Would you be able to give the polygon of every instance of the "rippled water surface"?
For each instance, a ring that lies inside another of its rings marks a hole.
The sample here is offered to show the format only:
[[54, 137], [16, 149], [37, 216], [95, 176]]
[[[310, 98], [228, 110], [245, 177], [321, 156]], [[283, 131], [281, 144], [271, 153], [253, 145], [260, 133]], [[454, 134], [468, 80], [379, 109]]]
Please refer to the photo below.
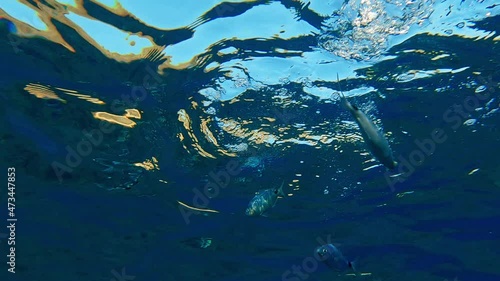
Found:
[[[500, 280], [500, 243], [499, 80], [500, 5], [491, 0], [349, 0], [345, 1], [253, 0], [116, 1], [94, 0], [5, 0], [0, 3], [0, 116], [0, 155], [5, 182], [8, 167], [15, 168], [15, 195], [7, 194], [7, 186], [0, 192], [2, 221], [0, 240], [3, 280], [294, 280]], [[352, 116], [339, 100], [340, 91], [383, 131], [399, 165], [391, 172], [372, 157]], [[318, 260], [313, 251], [324, 242], [336, 245], [348, 259], [356, 262], [356, 272], [333, 270]], [[277, 188], [284, 181], [284, 193], [266, 216], [245, 216], [249, 201], [262, 189]], [[17, 218], [15, 233], [15, 264], [8, 264], [12, 233], [7, 227], [11, 217]], [[10, 197], [15, 197], [15, 215], [6, 207]]]

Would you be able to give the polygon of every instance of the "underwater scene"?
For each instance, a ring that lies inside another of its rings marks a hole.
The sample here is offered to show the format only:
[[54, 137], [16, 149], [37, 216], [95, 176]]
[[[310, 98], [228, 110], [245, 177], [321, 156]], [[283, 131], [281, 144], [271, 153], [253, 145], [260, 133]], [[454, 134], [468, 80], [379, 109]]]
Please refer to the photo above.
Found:
[[0, 0], [0, 181], [0, 281], [274, 281], [500, 281], [500, 2], [490, 0], [42, 0]]

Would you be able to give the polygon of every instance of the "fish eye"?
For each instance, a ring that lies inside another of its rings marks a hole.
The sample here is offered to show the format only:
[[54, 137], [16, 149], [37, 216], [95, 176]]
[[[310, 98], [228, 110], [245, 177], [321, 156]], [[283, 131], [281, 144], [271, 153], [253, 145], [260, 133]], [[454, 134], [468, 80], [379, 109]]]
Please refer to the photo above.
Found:
[[278, 191], [276, 190], [275, 189], [274, 194], [278, 194]]
[[323, 248], [321, 251], [322, 254], [326, 254], [327, 252], [327, 250]]

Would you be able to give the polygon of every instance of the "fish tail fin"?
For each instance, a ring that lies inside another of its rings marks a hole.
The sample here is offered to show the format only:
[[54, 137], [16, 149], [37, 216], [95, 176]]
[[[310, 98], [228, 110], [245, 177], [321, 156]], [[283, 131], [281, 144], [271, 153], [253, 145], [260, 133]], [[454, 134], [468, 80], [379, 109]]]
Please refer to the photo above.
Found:
[[284, 182], [284, 180], [283, 180], [281, 185], [279, 189], [278, 188], [279, 195], [283, 196], [284, 198], [285, 196], [285, 194], [283, 190]]
[[336, 93], [340, 98], [340, 100], [344, 107], [351, 111], [357, 111], [358, 109], [358, 108], [350, 103], [347, 99], [343, 93], [341, 88], [340, 86], [340, 82], [339, 77], [337, 72], [337, 82], [339, 86], [339, 91], [340, 92]]
[[330, 97], [331, 100], [334, 94], [338, 95], [341, 100], [345, 99], [345, 97], [342, 91], [340, 86], [338, 72], [337, 75], [337, 82], [339, 86], [339, 88], [338, 92], [333, 92]]

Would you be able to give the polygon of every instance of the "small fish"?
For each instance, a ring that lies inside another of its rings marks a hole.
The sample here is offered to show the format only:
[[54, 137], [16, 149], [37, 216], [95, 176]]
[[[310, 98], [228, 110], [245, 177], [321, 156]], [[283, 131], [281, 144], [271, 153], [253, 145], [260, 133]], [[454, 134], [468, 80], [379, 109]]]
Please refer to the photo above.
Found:
[[[363, 138], [373, 156], [383, 164], [386, 168], [393, 170], [399, 164], [394, 160], [392, 151], [387, 140], [380, 131], [375, 125], [366, 115], [366, 114], [354, 105], [351, 104], [345, 97], [341, 91], [339, 95], [342, 103], [351, 113], [359, 127]], [[339, 79], [337, 73], [337, 81]]]
[[341, 251], [332, 244], [328, 244], [320, 246], [316, 250], [316, 254], [319, 256], [320, 260], [333, 270], [340, 272], [344, 271], [348, 269], [352, 269], [356, 273], [354, 262], [348, 261], [344, 256]]
[[249, 216], [260, 216], [258, 215], [266, 216], [266, 212], [273, 207], [277, 203], [278, 196], [285, 196], [283, 191], [283, 187], [284, 181], [279, 188], [272, 188], [264, 190], [255, 195], [249, 203], [245, 213]]

